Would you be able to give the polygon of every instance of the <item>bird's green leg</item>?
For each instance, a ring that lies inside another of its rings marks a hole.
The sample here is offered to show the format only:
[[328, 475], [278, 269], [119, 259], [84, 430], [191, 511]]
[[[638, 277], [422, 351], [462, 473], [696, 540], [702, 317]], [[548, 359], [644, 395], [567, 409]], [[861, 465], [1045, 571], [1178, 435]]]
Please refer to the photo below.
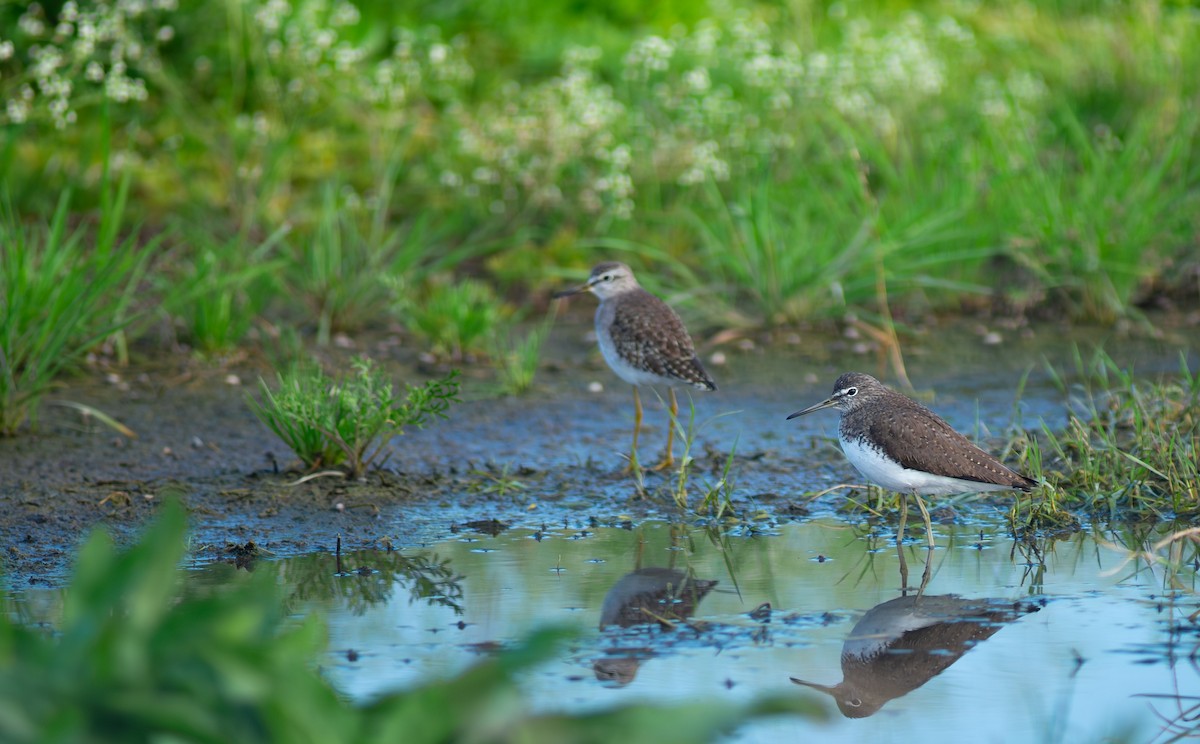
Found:
[[662, 459], [654, 468], [654, 470], [663, 470], [671, 467], [674, 463], [673, 452], [673, 436], [677, 420], [678, 412], [678, 403], [674, 387], [669, 388], [670, 408], [670, 417], [668, 429], [668, 437], [665, 451]]
[[900, 496], [900, 521], [896, 536], [896, 541], [898, 545], [902, 543], [904, 536], [905, 529], [907, 518], [907, 495], [901, 491]]
[[932, 528], [930, 515], [924, 502], [920, 495], [913, 493], [923, 518], [926, 530], [927, 544], [929, 549], [933, 549], [935, 545], [932, 533]]

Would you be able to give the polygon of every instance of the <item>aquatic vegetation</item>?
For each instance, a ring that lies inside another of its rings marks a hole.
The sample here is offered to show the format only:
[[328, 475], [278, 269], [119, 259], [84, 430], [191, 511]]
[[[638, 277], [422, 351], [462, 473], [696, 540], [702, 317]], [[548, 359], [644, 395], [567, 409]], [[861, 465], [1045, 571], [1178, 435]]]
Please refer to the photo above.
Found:
[[1200, 375], [1189, 368], [1186, 358], [1181, 356], [1179, 374], [1149, 383], [1134, 376], [1131, 370], [1122, 369], [1101, 351], [1088, 362], [1077, 356], [1077, 371], [1083, 383], [1069, 387], [1062, 375], [1055, 376], [1064, 393], [1072, 394], [1072, 410], [1064, 427], [1056, 432], [1044, 427], [1039, 438], [1043, 474], [1050, 485], [1064, 493], [1064, 502], [1114, 514], [1121, 508], [1196, 516], [1200, 511]]
[[247, 400], [257, 417], [287, 444], [309, 469], [343, 467], [350, 477], [359, 477], [386, 452], [391, 438], [403, 434], [406, 427], [423, 425], [434, 418], [444, 418], [451, 403], [456, 402], [459, 388], [456, 371], [418, 387], [408, 385], [403, 400], [394, 391], [393, 384], [368, 358], [353, 360], [353, 372], [336, 379], [328, 377], [317, 367], [299, 365], [278, 375], [278, 389], [274, 390], [260, 377], [261, 402], [251, 397]]
[[405, 692], [386, 694], [368, 704], [349, 704], [318, 671], [327, 643], [325, 625], [314, 614], [298, 621], [289, 614], [272, 571], [257, 572], [247, 580], [198, 597], [182, 597], [179, 564], [185, 549], [185, 514], [178, 504], [168, 503], [137, 545], [120, 554], [104, 531], [96, 531], [83, 547], [67, 595], [63, 619], [53, 633], [15, 623], [9, 611], [0, 615], [0, 739], [15, 744], [60, 740], [85, 741], [139, 741], [166, 738], [183, 742], [355, 742], [480, 740], [538, 742], [609, 740], [618, 731], [629, 741], [704, 741], [754, 716], [785, 713], [821, 717], [819, 705], [778, 695], [742, 705], [693, 703], [670, 706], [631, 705], [589, 715], [533, 715], [521, 697], [517, 675], [550, 657], [567, 634], [546, 629], [449, 679], [426, 683]]

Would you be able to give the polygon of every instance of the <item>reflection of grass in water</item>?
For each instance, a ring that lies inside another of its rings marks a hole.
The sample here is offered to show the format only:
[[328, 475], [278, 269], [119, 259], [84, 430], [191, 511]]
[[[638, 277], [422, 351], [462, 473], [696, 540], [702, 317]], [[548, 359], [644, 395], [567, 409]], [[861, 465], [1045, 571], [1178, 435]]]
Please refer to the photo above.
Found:
[[452, 609], [456, 615], [461, 615], [463, 594], [461, 583], [464, 577], [454, 571], [448, 558], [440, 560], [436, 553], [408, 555], [393, 551], [356, 551], [342, 556], [343, 574], [336, 574], [333, 569], [333, 560], [328, 554], [317, 554], [293, 558], [280, 562], [281, 580], [294, 588], [287, 601], [315, 601], [326, 602], [336, 597], [356, 615], [361, 615], [370, 607], [390, 600], [398, 587], [408, 590], [410, 602], [419, 601]]

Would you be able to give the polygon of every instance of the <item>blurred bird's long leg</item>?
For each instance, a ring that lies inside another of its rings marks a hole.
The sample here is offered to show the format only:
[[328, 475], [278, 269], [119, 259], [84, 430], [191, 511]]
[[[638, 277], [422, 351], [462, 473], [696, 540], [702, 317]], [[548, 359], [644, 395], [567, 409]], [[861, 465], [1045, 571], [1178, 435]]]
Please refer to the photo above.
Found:
[[654, 468], [654, 470], [661, 470], [666, 469], [672, 466], [674, 462], [673, 453], [673, 436], [677, 422], [678, 412], [678, 403], [675, 390], [672, 386], [669, 388], [670, 408], [670, 418], [668, 426], [668, 437], [665, 451], [661, 460]]
[[907, 518], [907, 494], [900, 492], [900, 521], [896, 536], [896, 541], [899, 546], [903, 542]]
[[932, 550], [935, 546], [932, 530], [931, 519], [927, 508], [923, 500], [919, 494], [913, 493], [923, 518], [926, 531], [927, 543], [928, 548]]
[[643, 418], [643, 410], [640, 398], [639, 389], [635, 384], [633, 390], [635, 413], [635, 422], [632, 441], [632, 447], [628, 465], [625, 469], [626, 473], [634, 472], [640, 468], [638, 457], [638, 440]]

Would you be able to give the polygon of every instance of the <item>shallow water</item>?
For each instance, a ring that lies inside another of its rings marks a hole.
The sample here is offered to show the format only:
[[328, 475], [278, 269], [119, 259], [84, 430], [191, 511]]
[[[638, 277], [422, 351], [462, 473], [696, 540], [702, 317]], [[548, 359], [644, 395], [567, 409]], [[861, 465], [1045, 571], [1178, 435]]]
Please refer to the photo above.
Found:
[[[779, 526], [769, 535], [722, 538], [700, 528], [653, 522], [631, 528], [564, 526], [533, 532], [516, 528], [494, 536], [466, 532], [419, 551], [346, 553], [338, 574], [335, 555], [318, 554], [259, 564], [255, 570], [275, 572], [296, 613], [320, 612], [329, 622], [330, 645], [323, 671], [336, 687], [358, 700], [455, 672], [546, 622], [577, 627], [579, 636], [558, 658], [523, 678], [530, 702], [542, 711], [586, 711], [625, 702], [747, 698], [767, 691], [820, 697], [790, 678], [831, 686], [844, 680], [855, 687], [841, 702], [849, 718], [834, 709], [831, 723], [819, 724], [792, 718], [757, 722], [731, 737], [738, 742], [779, 741], [779, 737], [803, 735], [825, 741], [1094, 741], [1109, 737], [1146, 742], [1195, 701], [1170, 697], [1200, 695], [1197, 625], [1186, 617], [1200, 608], [1196, 596], [1169, 588], [1194, 585], [1194, 570], [1171, 576], [1135, 561], [1115, 541], [1134, 542], [1130, 535], [1077, 533], [1064, 539], [1018, 544], [1006, 536], [1002, 523], [985, 518], [968, 525], [936, 525], [937, 543], [927, 575], [922, 535], [898, 552], [888, 529], [821, 519]], [[224, 563], [189, 571], [192, 589], [244, 580], [245, 572]], [[26, 620], [44, 619], [58, 601], [56, 592], [26, 592], [18, 603]], [[664, 599], [663, 582], [684, 587]], [[673, 627], [662, 627], [650, 615], [673, 619]], [[904, 566], [909, 590], [901, 591]]]

